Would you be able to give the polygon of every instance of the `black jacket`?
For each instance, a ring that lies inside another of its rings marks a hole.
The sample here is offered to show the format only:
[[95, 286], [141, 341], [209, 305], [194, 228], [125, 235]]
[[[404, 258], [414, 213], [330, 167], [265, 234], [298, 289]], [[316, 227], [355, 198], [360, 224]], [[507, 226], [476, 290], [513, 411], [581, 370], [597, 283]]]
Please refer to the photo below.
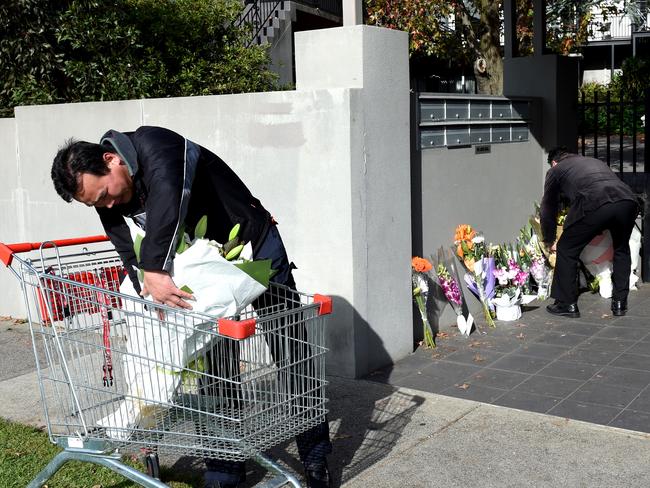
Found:
[[556, 219], [561, 198], [567, 200], [570, 207], [563, 227], [568, 227], [604, 204], [628, 200], [639, 202], [631, 188], [617, 177], [605, 163], [597, 159], [569, 153], [547, 172], [541, 207], [541, 224], [544, 242], [551, 243], [555, 240], [557, 226]]
[[103, 227], [127, 268], [134, 283], [138, 286], [132, 266], [137, 264], [129, 229], [123, 217], [131, 217], [147, 232], [141, 246], [139, 267], [147, 271], [162, 270], [171, 271], [178, 238], [183, 229], [192, 237], [196, 224], [203, 215], [208, 215], [207, 238], [223, 243], [227, 240], [230, 229], [237, 223], [241, 224], [240, 236], [245, 241], [250, 241], [254, 249], [265, 237], [271, 222], [270, 215], [239, 178], [218, 156], [170, 130], [158, 127], [144, 126], [133, 132], [122, 133], [112, 130], [105, 133], [100, 142], [108, 151], [117, 152], [128, 167], [134, 183], [134, 194], [130, 202], [109, 208], [97, 208]]

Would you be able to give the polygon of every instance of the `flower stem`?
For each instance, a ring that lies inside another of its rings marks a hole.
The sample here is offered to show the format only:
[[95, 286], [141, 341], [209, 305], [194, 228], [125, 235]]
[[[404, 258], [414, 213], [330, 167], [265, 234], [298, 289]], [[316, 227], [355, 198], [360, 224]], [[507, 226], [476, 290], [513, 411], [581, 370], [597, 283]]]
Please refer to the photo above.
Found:
[[494, 328], [496, 327], [490, 311], [488, 306], [487, 299], [485, 296], [485, 292], [483, 287], [482, 278], [480, 275], [475, 275], [475, 281], [479, 294], [479, 298], [482, 305], [484, 316], [489, 327]]
[[422, 295], [416, 295], [415, 299], [418, 306], [423, 324], [423, 341], [426, 348], [435, 348], [436, 346], [432, 329], [426, 315], [426, 310], [424, 301]]

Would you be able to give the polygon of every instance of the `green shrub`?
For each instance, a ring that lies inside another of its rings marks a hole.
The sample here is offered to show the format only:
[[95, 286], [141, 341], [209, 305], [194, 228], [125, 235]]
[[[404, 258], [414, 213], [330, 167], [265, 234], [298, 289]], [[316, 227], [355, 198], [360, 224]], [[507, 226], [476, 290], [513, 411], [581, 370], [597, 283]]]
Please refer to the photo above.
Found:
[[[585, 106], [581, 105], [581, 112], [579, 112], [579, 133], [594, 133], [597, 127], [599, 133], [606, 133], [607, 119], [609, 114], [610, 133], [617, 134], [632, 135], [635, 129], [637, 133], [643, 129], [641, 117], [644, 113], [644, 104], [638, 93], [629, 91], [622, 82], [622, 76], [616, 76], [609, 85], [605, 85], [597, 83], [588, 83], [583, 85], [579, 93], [580, 105], [584, 100]], [[608, 91], [610, 98], [609, 112], [606, 103]], [[597, 108], [593, 102], [598, 102]], [[624, 103], [621, 110], [621, 101]]]
[[168, 97], [275, 90], [277, 77], [268, 68], [269, 60], [265, 46], [246, 47], [246, 31], [233, 26], [243, 6], [238, 0], [51, 0], [5, 0], [0, 6], [0, 21], [6, 28], [0, 42], [0, 64], [3, 68], [0, 86], [0, 116], [12, 116], [14, 107], [20, 105], [106, 100], [119, 100], [149, 97]]

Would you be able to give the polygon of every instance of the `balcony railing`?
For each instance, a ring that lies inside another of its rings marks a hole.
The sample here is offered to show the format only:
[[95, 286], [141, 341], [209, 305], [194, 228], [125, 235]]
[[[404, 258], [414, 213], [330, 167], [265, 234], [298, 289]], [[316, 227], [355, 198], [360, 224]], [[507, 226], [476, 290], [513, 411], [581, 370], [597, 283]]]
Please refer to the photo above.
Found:
[[650, 13], [640, 14], [634, 18], [628, 14], [609, 15], [605, 16], [601, 14], [593, 14], [590, 26], [592, 33], [588, 40], [593, 41], [613, 40], [622, 39], [630, 39], [633, 32], [648, 31], [650, 24]]
[[592, 33], [587, 40], [592, 41], [599, 41], [615, 39], [630, 39], [633, 31], [633, 20], [627, 15], [612, 15], [594, 14], [590, 24], [590, 29]]
[[[262, 35], [271, 24], [273, 17], [278, 15], [278, 11], [285, 9], [285, 4], [289, 1], [277, 0], [244, 0], [244, 10], [237, 22], [237, 26], [249, 26], [251, 30], [251, 37], [248, 45], [262, 42]], [[291, 0], [295, 3], [301, 4], [321, 11], [327, 13], [341, 17], [342, 15], [342, 0]]]

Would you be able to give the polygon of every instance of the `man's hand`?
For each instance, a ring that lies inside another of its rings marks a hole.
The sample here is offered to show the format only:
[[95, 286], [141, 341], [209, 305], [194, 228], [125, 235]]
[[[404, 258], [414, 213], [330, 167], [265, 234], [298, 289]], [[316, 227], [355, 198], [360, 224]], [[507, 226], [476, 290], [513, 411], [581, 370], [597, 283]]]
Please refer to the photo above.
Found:
[[169, 274], [164, 271], [144, 271], [144, 284], [141, 295], [144, 297], [151, 295], [154, 302], [177, 308], [192, 309], [192, 306], [184, 300], [194, 300], [193, 295], [177, 288]]

